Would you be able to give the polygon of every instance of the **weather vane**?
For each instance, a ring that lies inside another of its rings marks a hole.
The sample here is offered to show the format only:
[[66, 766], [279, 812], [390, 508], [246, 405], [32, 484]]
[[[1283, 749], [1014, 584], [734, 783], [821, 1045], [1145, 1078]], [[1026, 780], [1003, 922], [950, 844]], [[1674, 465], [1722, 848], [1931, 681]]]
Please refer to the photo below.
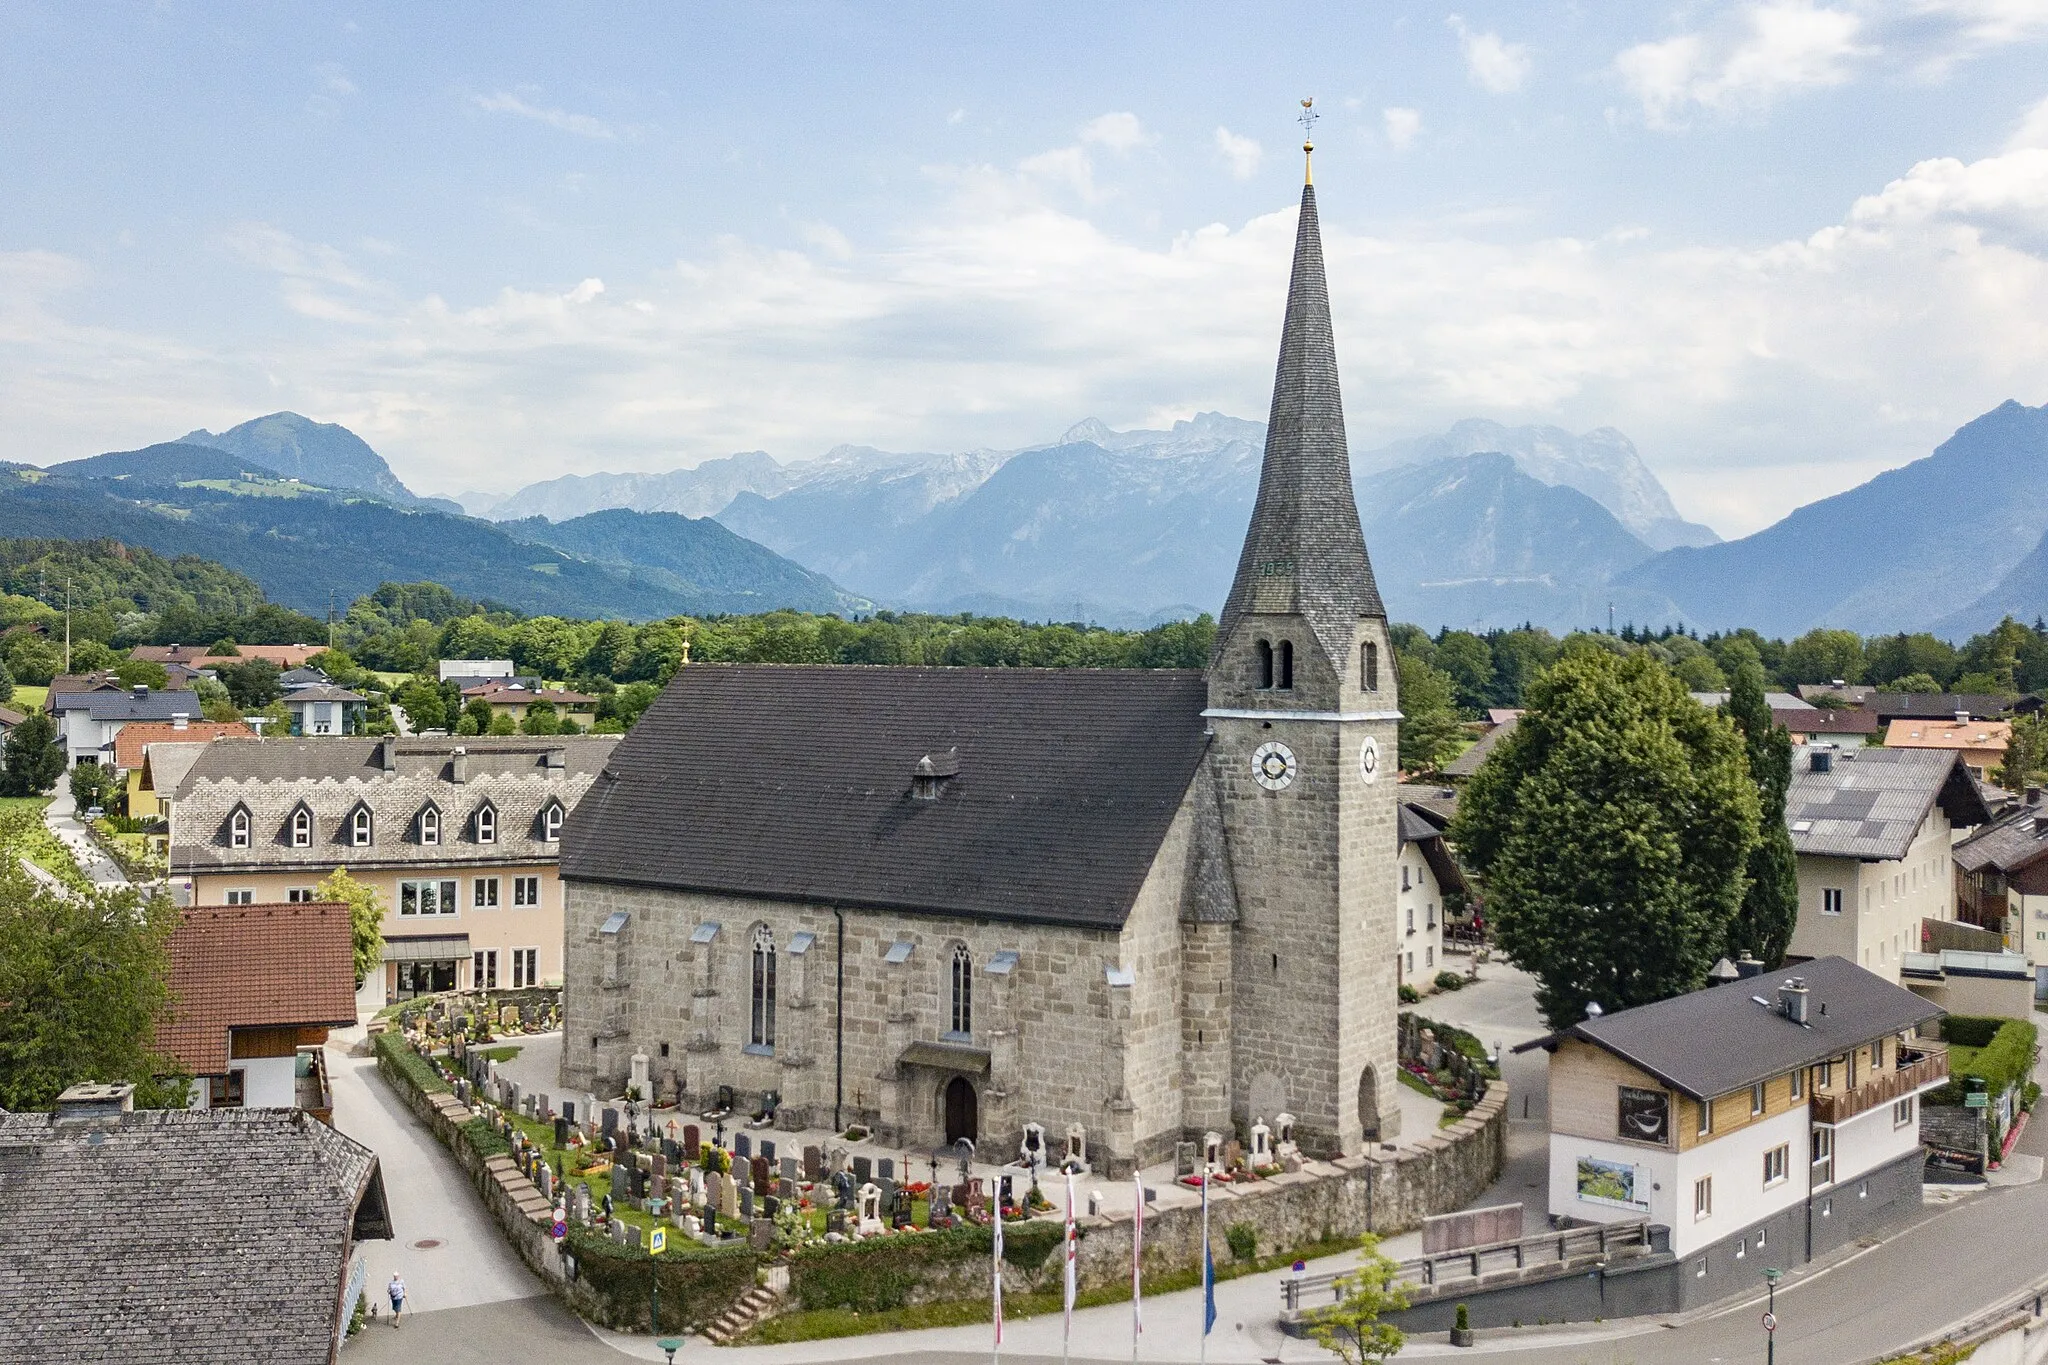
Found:
[[1313, 109], [1313, 98], [1305, 98], [1300, 101], [1302, 111], [1298, 119], [1304, 129], [1305, 183], [1312, 177], [1311, 163], [1313, 147], [1313, 127], [1319, 116]]

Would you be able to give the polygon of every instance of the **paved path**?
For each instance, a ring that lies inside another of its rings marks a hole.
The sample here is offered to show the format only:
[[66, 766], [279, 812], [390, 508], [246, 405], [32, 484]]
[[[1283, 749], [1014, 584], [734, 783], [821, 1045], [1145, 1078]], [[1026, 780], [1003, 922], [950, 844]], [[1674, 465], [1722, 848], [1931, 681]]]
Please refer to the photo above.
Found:
[[66, 781], [59, 784], [56, 795], [44, 810], [45, 823], [70, 852], [86, 877], [100, 887], [119, 887], [128, 885], [129, 881], [122, 869], [102, 852], [92, 840], [78, 818], [75, 803]]
[[359, 1028], [338, 1032], [327, 1050], [337, 1129], [377, 1151], [396, 1238], [364, 1243], [372, 1293], [380, 1296], [393, 1271], [401, 1273], [409, 1289], [408, 1308], [423, 1312], [499, 1303], [546, 1293], [543, 1284], [518, 1259], [484, 1209], [481, 1200], [451, 1156], [376, 1075], [372, 1059], [348, 1057], [346, 1047], [361, 1035]]

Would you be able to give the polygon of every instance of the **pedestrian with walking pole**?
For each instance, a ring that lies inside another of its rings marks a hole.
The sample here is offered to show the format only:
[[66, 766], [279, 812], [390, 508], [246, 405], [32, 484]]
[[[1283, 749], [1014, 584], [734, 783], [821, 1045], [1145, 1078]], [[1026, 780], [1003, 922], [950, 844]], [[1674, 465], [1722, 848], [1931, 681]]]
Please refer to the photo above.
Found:
[[407, 1293], [404, 1281], [398, 1273], [394, 1273], [387, 1287], [387, 1291], [392, 1311], [392, 1324], [395, 1329], [400, 1326]]

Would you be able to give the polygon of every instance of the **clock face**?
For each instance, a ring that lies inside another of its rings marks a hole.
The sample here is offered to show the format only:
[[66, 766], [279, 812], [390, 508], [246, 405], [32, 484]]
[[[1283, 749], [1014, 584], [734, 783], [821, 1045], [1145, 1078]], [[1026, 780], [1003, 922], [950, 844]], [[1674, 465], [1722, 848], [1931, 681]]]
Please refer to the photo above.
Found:
[[1361, 744], [1359, 759], [1361, 776], [1364, 782], [1371, 783], [1376, 780], [1379, 764], [1379, 748], [1374, 737], [1366, 737]]
[[1255, 780], [1264, 788], [1274, 791], [1285, 789], [1293, 781], [1296, 771], [1296, 758], [1287, 746], [1278, 742], [1267, 742], [1254, 751], [1251, 762]]

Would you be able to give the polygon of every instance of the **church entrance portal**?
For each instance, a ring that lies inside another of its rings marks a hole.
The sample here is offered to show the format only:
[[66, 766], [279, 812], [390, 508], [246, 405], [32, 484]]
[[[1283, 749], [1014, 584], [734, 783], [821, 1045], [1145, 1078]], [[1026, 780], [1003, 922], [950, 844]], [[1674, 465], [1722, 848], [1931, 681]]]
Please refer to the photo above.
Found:
[[1358, 1108], [1364, 1140], [1369, 1143], [1378, 1142], [1381, 1137], [1377, 1098], [1377, 1081], [1375, 1069], [1369, 1066], [1363, 1072], [1359, 1085]]
[[950, 1145], [963, 1138], [973, 1141], [978, 1139], [978, 1099], [973, 1086], [966, 1078], [956, 1076], [947, 1085], [944, 1092], [944, 1128], [945, 1142]]

